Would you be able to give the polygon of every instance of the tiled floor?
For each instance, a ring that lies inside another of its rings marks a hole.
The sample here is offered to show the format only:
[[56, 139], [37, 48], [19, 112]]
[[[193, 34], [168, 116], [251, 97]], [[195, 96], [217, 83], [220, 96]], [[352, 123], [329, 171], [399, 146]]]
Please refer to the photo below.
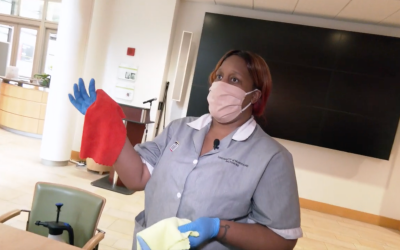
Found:
[[[106, 231], [106, 237], [100, 245], [100, 250], [131, 249], [135, 215], [143, 209], [143, 203], [144, 196], [143, 192], [138, 192], [130, 196], [123, 195], [91, 186], [90, 182], [99, 178], [100, 176], [85, 169], [71, 164], [67, 167], [48, 167], [40, 164], [40, 140], [19, 136], [0, 129], [0, 214], [15, 208], [30, 208], [35, 182], [40, 181], [53, 182], [75, 186], [98, 194], [106, 198], [107, 203], [98, 227]], [[315, 249], [320, 250], [329, 249], [378, 249], [387, 250], [400, 249], [400, 232], [338, 217], [302, 209], [302, 227], [305, 235], [297, 244], [296, 249]], [[26, 215], [21, 215], [7, 222], [7, 224], [23, 229], [26, 221]]]

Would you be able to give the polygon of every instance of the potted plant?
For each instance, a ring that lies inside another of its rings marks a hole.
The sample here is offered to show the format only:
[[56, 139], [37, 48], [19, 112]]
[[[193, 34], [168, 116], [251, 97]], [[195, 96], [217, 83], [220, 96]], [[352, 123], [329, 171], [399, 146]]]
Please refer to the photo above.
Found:
[[42, 74], [36, 74], [35, 73], [34, 78], [38, 80], [38, 82], [41, 86], [48, 87], [49, 87], [51, 79], [51, 75], [44, 73]]

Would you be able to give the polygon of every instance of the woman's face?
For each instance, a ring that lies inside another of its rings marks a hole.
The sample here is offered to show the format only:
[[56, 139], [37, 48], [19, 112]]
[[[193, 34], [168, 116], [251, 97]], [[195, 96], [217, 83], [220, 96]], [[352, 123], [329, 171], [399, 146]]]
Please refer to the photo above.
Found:
[[[254, 90], [253, 82], [249, 72], [247, 68], [246, 62], [239, 56], [234, 55], [227, 58], [222, 64], [216, 73], [216, 77], [214, 81], [220, 81], [231, 84], [241, 89], [247, 93]], [[251, 102], [254, 104], [260, 97], [260, 91], [256, 91], [246, 96], [242, 104], [242, 109], [246, 106]], [[250, 108], [246, 109], [247, 112], [252, 110], [250, 106]]]

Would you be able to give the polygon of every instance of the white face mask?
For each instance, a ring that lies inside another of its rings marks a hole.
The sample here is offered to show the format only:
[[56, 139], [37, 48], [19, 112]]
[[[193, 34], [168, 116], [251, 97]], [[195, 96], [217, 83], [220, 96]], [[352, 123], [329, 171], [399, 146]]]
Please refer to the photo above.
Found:
[[244, 100], [246, 96], [258, 90], [256, 89], [252, 91], [246, 93], [241, 89], [225, 82], [220, 81], [218, 82], [214, 82], [210, 88], [210, 91], [207, 98], [209, 105], [209, 110], [212, 117], [221, 123], [228, 123], [232, 121], [236, 118], [245, 110], [251, 105], [251, 101], [247, 106], [242, 109], [242, 105]]

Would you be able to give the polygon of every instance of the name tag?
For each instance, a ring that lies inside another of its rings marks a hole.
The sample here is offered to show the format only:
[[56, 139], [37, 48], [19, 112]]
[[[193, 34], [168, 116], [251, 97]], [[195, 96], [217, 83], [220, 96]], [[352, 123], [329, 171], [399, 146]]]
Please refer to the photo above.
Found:
[[179, 142], [177, 141], [170, 147], [170, 151], [172, 152], [176, 150], [179, 146]]

